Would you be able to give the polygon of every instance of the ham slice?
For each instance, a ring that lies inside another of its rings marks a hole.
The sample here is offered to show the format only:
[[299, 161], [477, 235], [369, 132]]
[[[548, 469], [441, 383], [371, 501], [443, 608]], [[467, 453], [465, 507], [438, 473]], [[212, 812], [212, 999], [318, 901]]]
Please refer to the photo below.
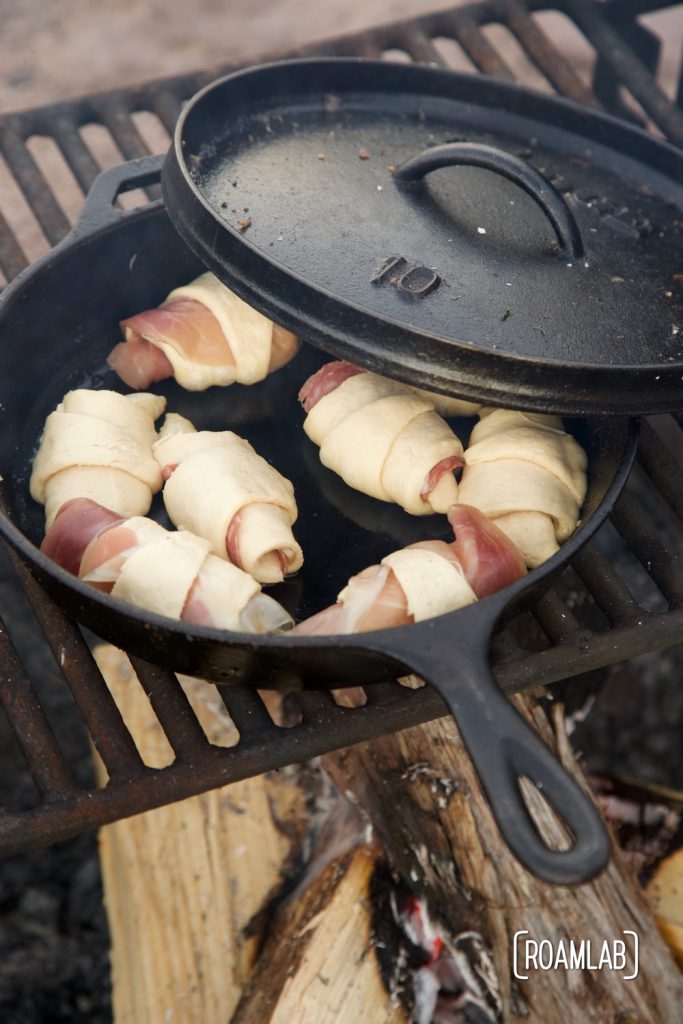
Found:
[[203, 390], [213, 385], [224, 386], [237, 382], [248, 384], [257, 382], [289, 361], [297, 351], [298, 341], [290, 332], [276, 325], [246, 304], [209, 272], [187, 285], [174, 290], [159, 308], [147, 310], [125, 319], [120, 324], [125, 340], [114, 348], [108, 359], [109, 365], [132, 388], [145, 388], [155, 381], [174, 376], [180, 385], [189, 390]]
[[136, 390], [144, 390], [152, 384], [173, 376], [173, 369], [171, 363], [161, 350], [136, 333], [131, 332], [127, 341], [116, 345], [107, 358], [107, 363], [125, 384]]
[[208, 542], [186, 531], [176, 533], [145, 517], [123, 518], [87, 499], [78, 499], [67, 504], [60, 510], [43, 543], [42, 550], [61, 565], [91, 585], [140, 608], [197, 625], [254, 633], [272, 632], [292, 625], [290, 616], [275, 600], [260, 593], [260, 587], [252, 577], [210, 553]]
[[569, 537], [576, 527], [586, 492], [587, 456], [574, 437], [563, 431], [560, 417], [507, 410], [483, 409], [471, 436], [460, 487], [460, 500], [479, 509], [495, 522], [520, 550], [529, 568], [536, 568], [557, 551], [560, 544]]
[[123, 517], [89, 499], [77, 498], [64, 503], [58, 512], [41, 545], [41, 551], [63, 568], [74, 575], [78, 575], [84, 553], [90, 542], [111, 527], [123, 521]]
[[526, 573], [523, 560], [507, 537], [478, 510], [456, 505], [448, 514], [456, 535], [453, 542], [422, 541], [387, 556], [380, 565], [371, 566], [351, 579], [339, 595], [336, 603], [297, 625], [292, 632], [297, 635], [340, 635], [381, 629], [408, 624], [461, 608], [506, 586]]
[[324, 365], [306, 381], [299, 393], [299, 400], [308, 414], [320, 400], [333, 391], [345, 380], [364, 371], [350, 362], [342, 361], [334, 361]]
[[460, 503], [449, 510], [448, 517], [456, 538], [451, 546], [469, 583], [479, 599], [494, 593], [526, 574], [526, 567], [522, 555], [510, 539], [478, 509]]

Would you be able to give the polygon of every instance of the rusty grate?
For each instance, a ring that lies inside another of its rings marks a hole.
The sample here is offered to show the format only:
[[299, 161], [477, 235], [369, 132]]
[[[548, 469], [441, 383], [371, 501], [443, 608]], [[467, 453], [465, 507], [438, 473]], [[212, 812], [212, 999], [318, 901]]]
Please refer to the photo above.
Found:
[[[408, 691], [391, 682], [369, 689], [365, 707], [341, 708], [328, 693], [312, 693], [290, 698], [298, 710], [296, 725], [276, 726], [256, 691], [243, 686], [219, 691], [240, 736], [229, 749], [209, 743], [179, 681], [171, 674], [135, 659], [134, 668], [176, 756], [173, 764], [158, 770], [145, 765], [80, 631], [42, 591], [12, 554], [8, 562], [38, 621], [28, 644], [49, 650], [107, 770], [109, 784], [96, 790], [77, 778], [62, 750], [59, 722], [51, 722], [41, 690], [16, 649], [10, 608], [4, 608], [9, 628], [0, 628], [0, 702], [34, 779], [35, 793], [0, 813], [0, 855], [74, 835], [101, 824], [231, 782], [439, 716], [445, 711], [440, 697], [430, 689]], [[658, 417], [643, 424], [638, 467], [611, 520], [531, 612], [510, 624], [495, 637], [493, 655], [498, 681], [509, 691], [561, 680], [683, 641], [683, 431], [672, 417]], [[660, 39], [639, 19], [661, 6], [645, 0], [563, 0], [550, 11], [540, 2], [490, 0], [306, 48], [290, 55], [348, 55], [431, 62], [471, 73], [483, 73], [556, 92], [588, 105], [600, 104], [679, 143], [683, 142], [682, 84], [663, 67]], [[121, 161], [165, 151], [182, 101], [227, 68], [216, 68], [0, 118], [0, 282], [9, 280], [67, 233], [97, 172]], [[562, 48], [569, 37], [586, 59], [568, 60]], [[148, 202], [150, 196], [140, 192], [121, 197], [124, 204]]]

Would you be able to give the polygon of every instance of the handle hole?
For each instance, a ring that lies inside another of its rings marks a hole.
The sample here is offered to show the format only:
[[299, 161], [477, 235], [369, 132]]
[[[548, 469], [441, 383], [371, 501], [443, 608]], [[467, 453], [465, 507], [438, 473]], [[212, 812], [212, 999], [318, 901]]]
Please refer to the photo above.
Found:
[[566, 825], [559, 816], [549, 799], [544, 795], [543, 790], [527, 776], [520, 776], [518, 780], [519, 789], [523, 800], [536, 828], [549, 849], [558, 852], [564, 852], [569, 850], [575, 845], [576, 836]]

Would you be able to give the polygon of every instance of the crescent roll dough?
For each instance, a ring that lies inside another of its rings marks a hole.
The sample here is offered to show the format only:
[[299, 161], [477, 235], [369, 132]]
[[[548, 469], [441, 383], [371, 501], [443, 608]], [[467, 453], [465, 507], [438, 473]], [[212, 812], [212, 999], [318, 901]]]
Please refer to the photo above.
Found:
[[445, 558], [432, 549], [406, 547], [383, 558], [381, 564], [392, 570], [406, 597], [407, 609], [416, 622], [431, 618], [476, 602], [477, 598], [462, 569], [455, 561]]
[[459, 490], [459, 500], [482, 510], [518, 547], [530, 568], [536, 567], [557, 551], [559, 544], [568, 538], [576, 527], [586, 491], [586, 454], [575, 439], [564, 431], [559, 417], [502, 410], [484, 410], [480, 421], [474, 429], [465, 456], [466, 464]]
[[448, 425], [434, 410], [433, 398], [418, 394], [398, 383], [369, 372], [362, 372], [346, 378], [337, 387], [320, 398], [310, 410], [304, 423], [306, 434], [319, 446], [322, 463], [339, 474], [347, 484], [373, 497], [398, 504], [411, 514], [422, 515], [446, 511], [457, 501], [458, 487], [451, 470], [462, 463], [463, 449], [459, 440]]
[[259, 455], [246, 440], [231, 432], [196, 431], [190, 421], [174, 414], [168, 415], [153, 452], [167, 479], [163, 493], [167, 511], [175, 525], [207, 539], [214, 554], [230, 560], [262, 583], [280, 582], [285, 574], [298, 570], [303, 563], [303, 554], [290, 529], [298, 514], [292, 484]]
[[[96, 585], [123, 601], [148, 611], [171, 618], [221, 629], [266, 632], [288, 625], [292, 620], [278, 603], [260, 592], [259, 584], [249, 575], [228, 562], [213, 555], [208, 542], [186, 531], [172, 532], [146, 517], [132, 517], [107, 526], [89, 542], [82, 557], [79, 575], [84, 581]], [[71, 505], [62, 515], [73, 519], [73, 527], [78, 528], [77, 513]]]
[[142, 515], [148, 511], [154, 494], [161, 488], [161, 473], [152, 453], [152, 445], [157, 437], [154, 422], [164, 411], [166, 402], [162, 397], [144, 393], [124, 396], [112, 391], [80, 389], [69, 392], [54, 412], [48, 416], [33, 467], [30, 483], [31, 496], [45, 506], [47, 530], [64, 502], [78, 497], [89, 498], [123, 516]]

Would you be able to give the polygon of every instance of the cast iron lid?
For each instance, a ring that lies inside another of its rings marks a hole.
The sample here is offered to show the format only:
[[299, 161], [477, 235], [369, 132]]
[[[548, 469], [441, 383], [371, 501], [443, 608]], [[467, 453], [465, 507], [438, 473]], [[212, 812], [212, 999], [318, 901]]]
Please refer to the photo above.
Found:
[[618, 120], [569, 102], [482, 77], [465, 76], [432, 67], [350, 59], [280, 62], [233, 74], [205, 88], [184, 108], [163, 173], [164, 199], [175, 227], [208, 267], [251, 304], [330, 353], [406, 381], [489, 403], [568, 413], [634, 413], [683, 409], [683, 153]]

